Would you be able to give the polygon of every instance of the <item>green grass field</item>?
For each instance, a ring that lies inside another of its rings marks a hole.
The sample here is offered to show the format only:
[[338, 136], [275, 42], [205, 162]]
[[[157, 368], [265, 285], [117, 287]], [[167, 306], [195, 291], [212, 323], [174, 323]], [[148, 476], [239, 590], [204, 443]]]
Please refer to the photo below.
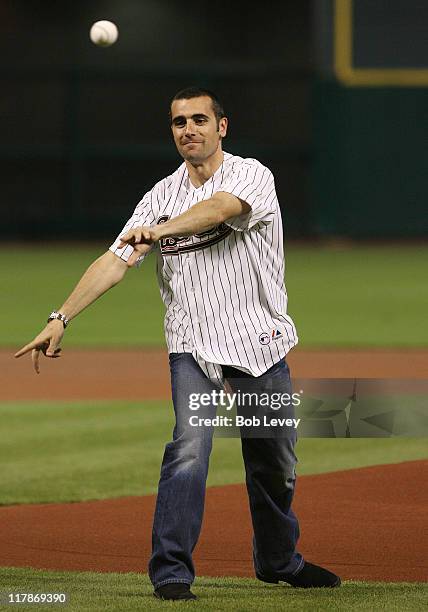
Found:
[[[155, 493], [157, 485], [164, 444], [170, 440], [173, 420], [172, 409], [168, 402], [131, 402], [29, 403], [0, 403], [0, 458], [2, 469], [0, 476], [0, 504], [86, 500]], [[426, 457], [426, 438], [325, 439], [301, 438], [296, 446], [299, 458], [298, 474], [313, 474], [383, 463], [393, 463]], [[208, 482], [209, 486], [244, 482], [239, 439], [217, 437], [215, 441]]]
[[75, 612], [97, 611], [120, 612], [139, 610], [174, 609], [223, 611], [221, 610], [236, 610], [241, 612], [266, 610], [273, 611], [288, 609], [301, 611], [342, 610], [390, 610], [397, 611], [425, 609], [428, 588], [426, 584], [398, 583], [394, 584], [353, 582], [344, 583], [340, 589], [330, 590], [309, 589], [304, 591], [290, 588], [285, 585], [266, 585], [252, 579], [212, 578], [198, 578], [193, 589], [198, 598], [197, 602], [160, 602], [153, 597], [152, 588], [147, 577], [133, 573], [119, 574], [104, 574], [88, 572], [50, 572], [25, 569], [0, 568], [0, 591], [4, 598], [7, 592], [54, 593], [67, 593], [70, 602], [63, 606], [44, 606], [35, 604], [24, 606], [15, 605], [10, 609], [33, 610], [63, 609]]
[[[301, 246], [291, 244], [286, 250], [287, 282], [289, 297], [289, 312], [295, 321], [302, 346], [338, 346], [428, 346], [428, 327], [425, 320], [428, 307], [428, 284], [425, 277], [428, 264], [428, 246], [341, 247]], [[51, 309], [60, 306], [89, 264], [106, 249], [106, 245], [92, 247], [72, 246], [57, 248], [51, 246], [23, 247], [10, 246], [1, 250], [2, 264], [0, 275], [2, 290], [0, 298], [0, 346], [16, 347], [28, 342], [40, 330]], [[67, 330], [66, 346], [164, 346], [163, 331], [164, 308], [159, 296], [155, 275], [155, 258], [150, 256], [139, 270], [132, 269], [123, 281], [80, 316]]]

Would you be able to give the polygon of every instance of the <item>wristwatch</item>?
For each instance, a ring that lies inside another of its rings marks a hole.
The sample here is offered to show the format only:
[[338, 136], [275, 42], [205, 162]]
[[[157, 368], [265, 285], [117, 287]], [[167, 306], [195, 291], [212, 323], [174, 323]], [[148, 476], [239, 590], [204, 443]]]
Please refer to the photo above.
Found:
[[47, 322], [49, 322], [56, 319], [62, 321], [64, 328], [66, 328], [69, 322], [69, 319], [63, 314], [59, 312], [55, 311], [53, 311], [49, 316]]

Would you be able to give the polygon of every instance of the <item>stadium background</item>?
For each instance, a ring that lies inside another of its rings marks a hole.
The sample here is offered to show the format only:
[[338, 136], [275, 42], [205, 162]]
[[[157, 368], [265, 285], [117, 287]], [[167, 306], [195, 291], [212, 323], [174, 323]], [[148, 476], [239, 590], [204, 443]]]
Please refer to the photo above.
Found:
[[[144, 192], [181, 162], [170, 139], [167, 111], [170, 98], [181, 87], [198, 83], [219, 92], [231, 121], [225, 150], [259, 159], [273, 170], [283, 214], [291, 311], [302, 341], [294, 356], [297, 369], [312, 359], [304, 375], [427, 378], [427, 188], [428, 76], [425, 28], [428, 6], [416, 0], [333, 0], [274, 1], [262, 12], [239, 0], [222, 9], [212, 3], [144, 0], [74, 2], [3, 0], [0, 4], [1, 143], [1, 346], [1, 440], [3, 525], [0, 590], [55, 583], [72, 590], [76, 609], [141, 605], [136, 593], [142, 584], [148, 597], [151, 588], [138, 577], [39, 573], [7, 566], [61, 569], [54, 549], [62, 540], [46, 540], [46, 524], [20, 514], [35, 504], [118, 498], [155, 493], [163, 445], [171, 433], [171, 406], [157, 377], [166, 369], [162, 324], [163, 312], [150, 259], [68, 328], [61, 361], [43, 363], [40, 378], [31, 373], [29, 360], [12, 361], [11, 354], [38, 332], [48, 313], [62, 302], [87, 265], [110, 244]], [[426, 438], [393, 438], [387, 439], [299, 440], [301, 480], [353, 468], [418, 460], [415, 474], [426, 468]], [[423, 584], [403, 585], [409, 574], [396, 574], [394, 588], [359, 581], [335, 596], [335, 604], [353, 610], [367, 594], [378, 607], [420, 609]], [[229, 609], [228, 592], [245, 601], [246, 609], [274, 609], [282, 602], [275, 591], [255, 591], [256, 582], [199, 581], [205, 609]], [[244, 482], [237, 441], [217, 439], [208, 484], [216, 486]], [[88, 40], [89, 24], [98, 19], [112, 19], [119, 26], [119, 40], [112, 48], [99, 49]], [[291, 594], [293, 607], [319, 605], [319, 594], [307, 601]], [[135, 362], [128, 380], [122, 373], [126, 354]], [[409, 507], [420, 502], [415, 491], [401, 494]], [[211, 575], [209, 559], [199, 559], [200, 574]], [[232, 563], [231, 575], [251, 575]], [[34, 564], [21, 551], [38, 550]], [[84, 535], [97, 548], [99, 534], [93, 525], [95, 536]], [[366, 573], [346, 575], [368, 580]], [[129, 531], [117, 535], [125, 541]]]
[[[274, 170], [289, 239], [336, 235], [360, 238], [426, 237], [428, 226], [427, 216], [423, 214], [427, 191], [426, 154], [428, 93], [425, 85], [406, 83], [349, 87], [337, 80], [334, 68], [344, 51], [334, 47], [335, 4], [331, 1], [272, 2], [267, 11], [250, 10], [245, 2], [237, 1], [216, 12], [209, 2], [139, 1], [45, 1], [3, 0], [1, 7], [0, 69], [3, 83], [1, 105], [1, 148], [3, 211], [2, 235], [8, 238], [111, 237], [136, 201], [154, 182], [174, 170], [179, 160], [170, 137], [167, 113], [169, 100], [180, 87], [198, 83], [219, 93], [230, 118], [230, 132], [224, 146], [238, 154], [257, 157]], [[428, 17], [428, 8], [418, 0], [358, 1], [354, 7], [353, 32], [354, 65], [369, 68], [415, 67], [422, 71], [427, 49], [424, 25]], [[119, 43], [108, 49], [96, 48], [88, 39], [88, 25], [101, 15], [110, 15], [121, 31]]]

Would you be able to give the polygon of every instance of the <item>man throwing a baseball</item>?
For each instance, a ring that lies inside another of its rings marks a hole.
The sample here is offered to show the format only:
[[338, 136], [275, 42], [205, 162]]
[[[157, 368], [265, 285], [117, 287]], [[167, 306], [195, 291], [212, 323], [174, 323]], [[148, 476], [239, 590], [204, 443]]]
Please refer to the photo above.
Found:
[[[290, 373], [284, 357], [298, 341], [294, 324], [286, 313], [287, 295], [285, 291], [282, 222], [272, 172], [255, 159], [245, 159], [222, 151], [222, 141], [227, 132], [228, 121], [216, 95], [206, 89], [188, 88], [176, 94], [170, 106], [171, 127], [175, 144], [184, 161], [174, 173], [157, 183], [141, 200], [119, 236], [106, 253], [90, 266], [62, 307], [52, 313], [45, 328], [34, 340], [16, 353], [16, 358], [31, 351], [34, 368], [38, 373], [40, 352], [51, 358], [59, 357], [59, 346], [68, 322], [123, 278], [128, 268], [140, 264], [151, 251], [156, 255], [159, 286], [166, 307], [165, 332], [169, 355], [173, 404], [176, 418], [172, 441], [166, 445], [162, 466], [153, 529], [153, 551], [148, 569], [157, 598], [177, 600], [196, 599], [190, 588], [195, 576], [192, 555], [202, 524], [207, 473], [213, 433], [212, 427], [191, 425], [188, 398], [211, 393], [226, 381], [234, 392], [275, 392], [291, 395]], [[341, 583], [339, 577], [327, 570], [304, 560], [296, 548], [299, 532], [298, 521], [291, 508], [295, 482], [295, 436], [293, 432], [286, 435], [242, 436], [241, 441], [254, 534], [253, 544], [255, 572], [260, 580], [272, 583], [285, 582], [295, 587], [336, 587]], [[215, 415], [216, 406], [204, 403], [197, 416], [210, 417]]]

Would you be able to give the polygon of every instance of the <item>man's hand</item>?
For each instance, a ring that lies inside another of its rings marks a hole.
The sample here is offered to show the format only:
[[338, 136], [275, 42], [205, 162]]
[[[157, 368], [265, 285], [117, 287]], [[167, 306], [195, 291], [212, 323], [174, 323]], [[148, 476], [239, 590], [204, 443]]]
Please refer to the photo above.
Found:
[[153, 244], [163, 238], [174, 236], [191, 236], [209, 230], [228, 219], [251, 211], [250, 205], [231, 194], [224, 192], [217, 192], [210, 198], [196, 203], [183, 213], [163, 223], [153, 226], [142, 226], [133, 228], [120, 238], [119, 249], [128, 245], [132, 246], [134, 250], [127, 262], [128, 267], [132, 267], [141, 255], [146, 253], [151, 249]]
[[141, 226], [140, 227], [136, 227], [128, 231], [127, 233], [120, 237], [121, 242], [119, 244], [118, 249], [122, 248], [128, 245], [132, 246], [134, 250], [127, 262], [128, 267], [132, 267], [136, 262], [140, 256], [151, 250], [153, 244], [159, 239], [155, 227]]
[[17, 352], [13, 357], [17, 358], [31, 351], [31, 354], [33, 366], [38, 375], [40, 372], [39, 362], [40, 350], [46, 356], [52, 358], [56, 358], [60, 357], [61, 348], [58, 348], [64, 333], [63, 323], [58, 320], [53, 320], [48, 323], [44, 329], [39, 335], [35, 337], [33, 341], [26, 345]]

